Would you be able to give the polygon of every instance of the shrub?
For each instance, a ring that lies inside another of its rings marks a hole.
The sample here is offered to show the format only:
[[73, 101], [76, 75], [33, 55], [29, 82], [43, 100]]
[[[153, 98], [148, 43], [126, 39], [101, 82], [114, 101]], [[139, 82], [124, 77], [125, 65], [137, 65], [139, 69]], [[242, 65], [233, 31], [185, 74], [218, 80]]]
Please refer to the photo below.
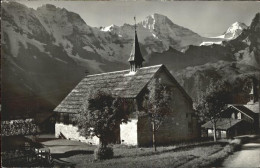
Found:
[[230, 153], [232, 153], [241, 149], [241, 144], [243, 143], [241, 139], [233, 139], [235, 140], [231, 140], [229, 143], [231, 151]]
[[95, 160], [100, 160], [109, 159], [113, 158], [114, 153], [113, 152], [113, 148], [111, 147], [102, 147], [100, 146], [94, 150], [94, 156]]

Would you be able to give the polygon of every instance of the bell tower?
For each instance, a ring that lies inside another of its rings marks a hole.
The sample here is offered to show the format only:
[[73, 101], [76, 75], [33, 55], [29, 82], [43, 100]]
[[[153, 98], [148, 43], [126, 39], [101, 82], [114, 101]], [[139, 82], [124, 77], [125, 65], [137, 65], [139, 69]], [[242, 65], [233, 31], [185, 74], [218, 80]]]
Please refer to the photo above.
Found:
[[141, 53], [139, 44], [137, 35], [136, 26], [136, 19], [134, 16], [135, 24], [135, 35], [133, 45], [131, 52], [130, 57], [128, 60], [130, 64], [130, 72], [135, 72], [140, 68], [142, 67], [142, 64], [144, 60]]

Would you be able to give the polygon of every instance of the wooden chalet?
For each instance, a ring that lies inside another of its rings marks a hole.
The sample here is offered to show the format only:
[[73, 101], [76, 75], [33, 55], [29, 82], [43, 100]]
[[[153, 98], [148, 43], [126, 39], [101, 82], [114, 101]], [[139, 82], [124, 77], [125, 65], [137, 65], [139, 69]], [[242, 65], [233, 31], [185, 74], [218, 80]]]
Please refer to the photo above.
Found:
[[[254, 134], [258, 133], [260, 129], [260, 125], [259, 121], [260, 119], [258, 95], [257, 88], [255, 84], [255, 82], [253, 82], [252, 91], [251, 89], [250, 96], [250, 101], [246, 104], [229, 104], [227, 109], [224, 110], [221, 114], [221, 118], [217, 123], [217, 137], [220, 138], [231, 138], [235, 136], [250, 134]], [[213, 136], [213, 125], [210, 121], [201, 126], [203, 127], [201, 128], [205, 128], [208, 135], [209, 136]]]

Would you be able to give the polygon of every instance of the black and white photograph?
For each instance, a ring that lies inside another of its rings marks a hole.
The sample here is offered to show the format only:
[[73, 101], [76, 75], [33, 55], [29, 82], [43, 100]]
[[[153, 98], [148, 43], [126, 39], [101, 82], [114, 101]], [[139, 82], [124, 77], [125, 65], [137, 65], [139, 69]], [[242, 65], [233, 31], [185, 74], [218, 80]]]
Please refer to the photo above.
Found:
[[182, 168], [215, 167], [260, 167], [260, 2], [254, 1], [148, 1], [143, 0], [139, 1], [57, 0], [2, 0], [1, 5], [1, 88], [0, 106], [1, 116], [1, 167], [54, 167], [91, 168]]

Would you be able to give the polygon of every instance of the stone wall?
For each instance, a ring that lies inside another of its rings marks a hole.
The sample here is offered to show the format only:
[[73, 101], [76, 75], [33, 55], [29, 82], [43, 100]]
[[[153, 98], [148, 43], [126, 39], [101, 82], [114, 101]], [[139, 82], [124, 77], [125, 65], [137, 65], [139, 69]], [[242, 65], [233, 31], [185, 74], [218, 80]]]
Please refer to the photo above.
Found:
[[130, 145], [138, 145], [137, 140], [137, 121], [139, 120], [135, 119], [131, 119], [128, 123], [122, 123], [120, 126], [120, 130], [121, 144]]
[[55, 126], [55, 137], [59, 137], [60, 133], [62, 133], [65, 137], [67, 139], [79, 141], [84, 142], [89, 144], [98, 145], [99, 143], [99, 138], [95, 137], [86, 139], [85, 137], [81, 136], [80, 135], [78, 131], [78, 127], [71, 125], [72, 124], [67, 125], [60, 123], [56, 123]]
[[[194, 112], [192, 108], [192, 101], [191, 103], [173, 80], [163, 71], [159, 73], [155, 78], [159, 78], [159, 81], [164, 84], [171, 88], [172, 93], [171, 94], [171, 98], [172, 102], [170, 103], [171, 107], [171, 111], [169, 115], [160, 127], [157, 132], [156, 137], [157, 144], [162, 145], [166, 145], [171, 144], [175, 142], [182, 141], [187, 141], [199, 138], [199, 126], [195, 117]], [[152, 130], [151, 123], [149, 119], [139, 118], [138, 127], [138, 144], [141, 146], [146, 146], [152, 143]], [[153, 79], [148, 85], [148, 87], [153, 84]]]
[[138, 128], [137, 126], [138, 134], [138, 146], [152, 146], [153, 135], [152, 131], [152, 127], [150, 118], [147, 116], [141, 116], [143, 117], [139, 117], [138, 122]]

